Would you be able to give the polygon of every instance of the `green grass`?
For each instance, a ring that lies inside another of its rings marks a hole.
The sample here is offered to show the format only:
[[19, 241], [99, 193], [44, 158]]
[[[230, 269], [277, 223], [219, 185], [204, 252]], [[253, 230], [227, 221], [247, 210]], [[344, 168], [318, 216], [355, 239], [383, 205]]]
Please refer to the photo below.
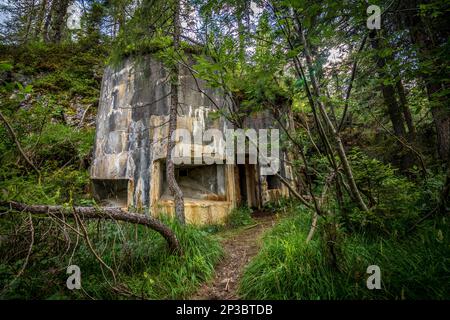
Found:
[[233, 209], [227, 217], [225, 223], [227, 227], [231, 227], [233, 228], [251, 225], [255, 222], [251, 215], [252, 210], [246, 207], [239, 207], [241, 208], [237, 208]]
[[[416, 233], [405, 239], [383, 238], [356, 233], [342, 238], [339, 248], [341, 253], [338, 259], [339, 271], [331, 268], [326, 261], [320, 234], [316, 234], [313, 240], [307, 245], [305, 241], [309, 226], [310, 219], [306, 213], [300, 213], [283, 221], [265, 236], [262, 250], [246, 269], [240, 285], [240, 295], [246, 299], [420, 299], [447, 299], [450, 295], [450, 254], [448, 228], [448, 221], [444, 218], [438, 218], [433, 221], [429, 221]], [[367, 266], [376, 264], [381, 268], [382, 290], [370, 290], [366, 288]]]
[[[12, 259], [9, 249], [12, 245], [26, 250], [26, 237], [20, 241], [4, 242], [0, 249], [0, 288], [8, 288], [0, 291], [0, 298], [5, 299], [134, 299], [173, 299], [186, 298], [195, 291], [198, 286], [212, 276], [214, 265], [223, 254], [217, 238], [193, 226], [182, 227], [173, 221], [165, 220], [174, 229], [184, 250], [184, 255], [180, 257], [169, 253], [164, 240], [158, 233], [141, 226], [134, 226], [121, 223], [89, 223], [88, 228], [93, 245], [107, 265], [114, 269], [119, 285], [126, 294], [122, 294], [112, 288], [113, 279], [111, 274], [107, 269], [103, 268], [86, 245], [81, 241], [75, 250], [76, 238], [72, 238], [72, 246], [64, 241], [56, 228], [50, 229], [35, 220], [36, 236], [41, 242], [36, 242], [28, 265], [24, 274], [15, 281], [12, 281], [23, 263], [25, 252]], [[78, 265], [81, 270], [83, 290], [70, 291], [66, 287], [66, 269], [69, 264]], [[3, 217], [2, 231], [18, 223], [8, 219], [8, 224]], [[42, 232], [48, 230], [44, 240]], [[69, 262], [74, 249], [73, 259]]]
[[[157, 233], [144, 227], [112, 222], [91, 222], [86, 224], [93, 246], [105, 262], [115, 270], [119, 286], [132, 295], [121, 294], [109, 285], [113, 279], [109, 271], [103, 268], [82, 239], [67, 227], [63, 230], [54, 220], [39, 216], [33, 217], [35, 239], [30, 258], [23, 274], [15, 280], [16, 275], [25, 263], [30, 241], [30, 226], [27, 214], [13, 216], [0, 210], [0, 299], [58, 299], [81, 298], [112, 299], [133, 298], [168, 299], [188, 297], [200, 284], [212, 275], [214, 265], [222, 254], [218, 239], [205, 230], [191, 226], [184, 228], [169, 220], [165, 220], [176, 232], [185, 253], [183, 258], [169, 254], [164, 239]], [[18, 77], [13, 82], [0, 86], [0, 98], [3, 102], [2, 111], [11, 123], [26, 154], [40, 170], [40, 179], [21, 158], [16, 146], [4, 126], [0, 125], [0, 200], [8, 201], [12, 200], [33, 204], [66, 205], [95, 205], [90, 191], [89, 168], [95, 133], [93, 128], [78, 128], [67, 123], [64, 116], [75, 115], [79, 103], [85, 111], [89, 105], [94, 116], [99, 96], [101, 78], [107, 53], [107, 46], [91, 47], [82, 42], [75, 44], [47, 45], [33, 43], [25, 47], [4, 49], [0, 55], [0, 72], [13, 68]], [[69, 291], [66, 287], [66, 269], [69, 264], [77, 264], [81, 269], [83, 291]], [[26, 107], [18, 108], [29, 94]], [[29, 85], [18, 84], [23, 78]]]

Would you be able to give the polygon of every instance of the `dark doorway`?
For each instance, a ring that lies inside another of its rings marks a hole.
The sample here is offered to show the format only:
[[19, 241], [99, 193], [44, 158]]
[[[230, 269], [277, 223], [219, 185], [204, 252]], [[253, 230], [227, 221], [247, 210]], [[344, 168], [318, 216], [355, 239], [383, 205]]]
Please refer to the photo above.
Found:
[[259, 184], [257, 184], [257, 167], [252, 164], [246, 164], [244, 165], [238, 165], [239, 179], [240, 196], [241, 200], [241, 205], [247, 206], [252, 209], [260, 207], [259, 203], [258, 190]]
[[246, 166], [244, 165], [238, 165], [239, 177], [239, 185], [240, 191], [241, 205], [247, 205], [248, 203], [247, 189], [246, 174]]
[[275, 189], [279, 189], [281, 188], [281, 184], [279, 178], [277, 176], [273, 175], [270, 175], [266, 177], [267, 181], [268, 189], [270, 190]]
[[128, 203], [128, 184], [129, 180], [125, 179], [121, 179], [113, 180], [114, 179], [106, 180], [100, 180], [96, 179], [92, 180], [93, 186], [94, 196], [103, 206], [114, 207], [127, 207]]

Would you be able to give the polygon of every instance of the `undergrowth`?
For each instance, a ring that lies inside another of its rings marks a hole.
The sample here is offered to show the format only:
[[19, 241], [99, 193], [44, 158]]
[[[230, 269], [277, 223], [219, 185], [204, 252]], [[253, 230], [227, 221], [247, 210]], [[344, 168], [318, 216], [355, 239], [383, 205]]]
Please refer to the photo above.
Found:
[[[169, 252], [165, 241], [159, 234], [145, 227], [111, 222], [93, 222], [86, 224], [92, 245], [105, 263], [113, 269], [118, 283], [114, 283], [112, 273], [97, 260], [83, 239], [77, 239], [73, 234], [68, 242], [63, 233], [54, 223], [44, 223], [45, 219], [34, 219], [36, 238], [31, 257], [23, 274], [16, 279], [17, 274], [25, 261], [29, 235], [25, 223], [16, 237], [8, 237], [7, 241], [2, 241], [0, 247], [0, 292], [0, 298], [5, 299], [175, 299], [186, 298], [195, 291], [198, 286], [212, 276], [214, 265], [223, 254], [217, 239], [193, 226], [182, 227], [174, 221], [165, 219], [166, 223], [174, 230], [184, 251], [184, 255], [180, 257]], [[69, 290], [66, 286], [67, 275], [66, 270], [69, 265], [80, 266], [82, 290]], [[2, 225], [2, 235], [17, 229], [17, 218], [10, 217], [7, 224], [4, 217]], [[15, 248], [16, 256], [11, 256], [11, 248]]]
[[[310, 227], [310, 216], [305, 212], [298, 212], [293, 216], [284, 220], [265, 236], [262, 249], [247, 268], [240, 283], [240, 295], [246, 299], [402, 299], [448, 299], [450, 292], [450, 254], [448, 230], [449, 226], [448, 218], [440, 217], [426, 222], [418, 231], [403, 239], [392, 237], [375, 237], [361, 233], [345, 234], [339, 243], [338, 270], [331, 268], [324, 254], [322, 237], [318, 232], [311, 242], [306, 244], [306, 237]], [[369, 290], [366, 285], [367, 269], [371, 265], [378, 265], [381, 270], [381, 290]]]
[[238, 208], [234, 208], [227, 217], [225, 223], [226, 227], [237, 227], [246, 226], [250, 225], [254, 223], [254, 219], [251, 216], [252, 210], [246, 207], [240, 207]]

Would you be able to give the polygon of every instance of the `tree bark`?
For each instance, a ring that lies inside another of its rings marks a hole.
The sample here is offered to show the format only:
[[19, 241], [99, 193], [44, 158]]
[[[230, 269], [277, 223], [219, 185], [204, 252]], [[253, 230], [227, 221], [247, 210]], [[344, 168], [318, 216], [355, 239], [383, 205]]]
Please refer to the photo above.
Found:
[[126, 212], [118, 208], [114, 208], [74, 207], [70, 209], [59, 206], [35, 205], [31, 205], [15, 202], [0, 202], [0, 206], [9, 207], [18, 212], [27, 212], [32, 214], [53, 215], [60, 217], [71, 218], [75, 218], [75, 214], [82, 219], [98, 219], [122, 221], [129, 223], [137, 224], [146, 226], [159, 233], [167, 242], [171, 251], [178, 254], [182, 255], [182, 250], [178, 240], [174, 232], [160, 221], [154, 218], [141, 214]]
[[50, 0], [50, 5], [49, 3], [50, 9], [45, 18], [44, 26], [43, 27], [42, 32], [42, 36], [45, 42], [49, 44], [50, 40], [49, 30], [53, 15], [53, 10], [55, 3], [56, 0]]
[[64, 24], [66, 15], [67, 15], [67, 11], [71, 2], [71, 0], [55, 0], [53, 8], [54, 12], [53, 15], [53, 19], [51, 27], [52, 31], [52, 42], [57, 43], [61, 42], [62, 36], [62, 32], [64, 28]]
[[434, 68], [425, 72], [421, 72], [421, 76], [425, 84], [428, 96], [431, 106], [431, 111], [436, 130], [437, 138], [437, 148], [440, 158], [445, 162], [449, 161], [450, 141], [450, 109], [448, 105], [449, 94], [438, 94], [442, 92], [448, 92], [450, 88], [446, 82], [446, 67], [448, 63], [446, 60], [447, 55], [443, 54], [437, 55], [435, 50], [442, 50], [448, 40], [449, 33], [448, 22], [444, 15], [434, 19], [430, 23], [426, 23], [420, 13], [420, 5], [424, 1], [410, 0], [403, 5], [409, 9], [403, 11], [402, 15], [405, 23], [410, 33], [411, 41], [417, 48], [417, 55], [420, 62], [426, 65], [431, 61]]
[[[343, 113], [342, 118], [337, 129], [338, 132], [342, 130], [344, 126], [347, 121], [347, 114], [349, 105], [349, 101], [351, 93], [353, 87], [353, 83], [356, 76], [358, 59], [356, 57], [353, 63], [351, 74], [351, 76], [347, 89], [345, 97], [345, 104]], [[367, 39], [367, 35], [365, 35], [363, 39], [357, 52], [359, 54], [364, 48]], [[341, 90], [338, 85], [337, 89], [341, 92]], [[337, 76], [336, 74], [336, 78], [337, 80]]]
[[336, 129], [326, 111], [325, 105], [323, 103], [320, 98], [321, 94], [319, 86], [313, 71], [314, 70], [311, 55], [309, 49], [308, 44], [305, 37], [304, 32], [299, 24], [299, 34], [304, 50], [307, 66], [309, 70], [311, 82], [313, 87], [314, 93], [317, 99], [317, 104], [319, 108], [321, 114], [330, 131], [336, 145], [338, 155], [343, 167], [346, 178], [347, 178], [352, 195], [361, 210], [366, 211], [367, 213], [368, 209], [358, 189], [349, 163], [346, 154], [339, 132]]
[[[179, 67], [178, 62], [175, 62], [172, 72], [171, 95], [171, 101], [169, 119], [169, 128], [168, 139], [167, 156], [166, 175], [170, 192], [174, 198], [175, 214], [179, 222], [184, 225], [185, 223], [184, 200], [183, 193], [176, 180], [175, 173], [175, 167], [172, 156], [172, 153], [175, 146], [175, 138], [174, 134], [177, 128], [177, 113], [179, 101], [178, 91], [179, 89]], [[173, 43], [175, 51], [179, 51], [180, 37], [180, 4], [178, 0], [175, 3], [173, 23], [174, 29]]]
[[25, 32], [24, 41], [22, 42], [26, 43], [28, 42], [30, 35], [32, 24], [35, 17], [35, 12], [36, 2], [37, 1], [33, 0], [31, 7], [27, 14], [28, 16], [27, 24]]
[[[380, 82], [380, 88], [383, 96], [384, 104], [386, 105], [388, 114], [392, 124], [394, 135], [401, 141], [409, 141], [411, 137], [407, 135], [405, 124], [405, 119], [409, 116], [410, 123], [412, 126], [412, 119], [407, 106], [406, 98], [403, 91], [395, 90], [398, 89], [402, 90], [403, 86], [398, 87], [398, 80], [395, 87], [390, 82], [394, 79], [387, 73], [386, 68], [388, 64], [386, 58], [377, 53], [375, 58], [376, 60], [377, 70]], [[413, 163], [413, 156], [408, 152], [404, 154], [401, 152], [402, 146], [398, 146], [396, 149], [396, 157], [402, 171], [404, 171], [411, 167]], [[373, 49], [377, 51], [383, 49], [382, 45], [380, 43], [380, 36], [376, 30], [372, 30], [369, 34], [370, 41]], [[400, 97], [400, 105], [397, 100], [396, 93], [398, 93]], [[386, 85], [386, 80], [390, 81]], [[403, 102], [401, 95], [403, 92]]]
[[42, 0], [41, 8], [40, 9], [36, 24], [35, 35], [36, 40], [41, 35], [43, 26], [44, 25], [45, 15], [47, 8], [48, 0]]
[[408, 134], [409, 140], [410, 142], [414, 140], [415, 138], [415, 128], [410, 110], [408, 104], [404, 87], [401, 80], [396, 81], [396, 87], [399, 98], [400, 104], [406, 124], [408, 128]]
[[[380, 56], [377, 53], [376, 59], [377, 69], [381, 82], [380, 86], [383, 97], [393, 128], [395, 135], [400, 138], [406, 138], [406, 133], [402, 111], [397, 102], [395, 94], [395, 88], [390, 84], [385, 84], [384, 80], [388, 77], [385, 70], [387, 62], [385, 58]], [[371, 43], [373, 49], [377, 51], [381, 49], [379, 38], [376, 31], [374, 29], [369, 35]]]

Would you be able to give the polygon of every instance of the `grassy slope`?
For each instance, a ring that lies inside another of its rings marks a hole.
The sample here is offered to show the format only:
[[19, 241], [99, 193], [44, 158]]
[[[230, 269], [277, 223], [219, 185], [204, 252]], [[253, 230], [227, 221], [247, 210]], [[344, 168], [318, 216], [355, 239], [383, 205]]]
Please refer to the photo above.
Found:
[[[277, 226], [265, 237], [263, 247], [260, 253], [247, 268], [241, 283], [240, 292], [245, 299], [432, 299], [448, 299], [450, 292], [450, 254], [448, 230], [449, 226], [448, 219], [442, 217], [426, 223], [418, 231], [404, 239], [373, 237], [359, 233], [344, 236], [340, 243], [341, 254], [338, 262], [340, 271], [332, 269], [327, 265], [322, 249], [323, 241], [318, 233], [309, 244], [304, 243], [311, 223], [308, 213], [301, 211], [295, 213]], [[382, 290], [368, 290], [366, 286], [366, 267], [376, 264], [381, 268]]]
[[[63, 229], [54, 221], [37, 217], [33, 218], [34, 244], [30, 258], [26, 259], [31, 237], [28, 215], [16, 216], [3, 215], [0, 219], [0, 298], [43, 299], [91, 298], [102, 299], [140, 298], [163, 299], [183, 298], [191, 294], [199, 284], [212, 275], [213, 267], [222, 252], [217, 240], [206, 232], [194, 227], [183, 229], [172, 222], [167, 221], [176, 231], [185, 252], [183, 257], [172, 256], [168, 253], [164, 240], [156, 233], [145, 228], [107, 222], [86, 224], [94, 248], [106, 263], [115, 270], [119, 285], [112, 285], [112, 275], [97, 260], [81, 238], [67, 228]], [[56, 46], [33, 44], [28, 47], [1, 51], [0, 62], [11, 71], [11, 80], [2, 72], [4, 82], [0, 83], [1, 110], [11, 122], [26, 153], [40, 169], [42, 176], [40, 181], [21, 159], [4, 126], [0, 124], [0, 199], [21, 201], [26, 203], [92, 205], [94, 201], [90, 193], [88, 168], [95, 130], [86, 120], [84, 127], [78, 128], [78, 122], [66, 121], [77, 114], [77, 104], [85, 111], [89, 105], [89, 117], [94, 120], [99, 96], [101, 74], [106, 56], [105, 48], [86, 46], [81, 43]], [[71, 264], [81, 267], [83, 291], [69, 291], [66, 287], [66, 267]], [[19, 277], [15, 277], [26, 263], [25, 272]]]

